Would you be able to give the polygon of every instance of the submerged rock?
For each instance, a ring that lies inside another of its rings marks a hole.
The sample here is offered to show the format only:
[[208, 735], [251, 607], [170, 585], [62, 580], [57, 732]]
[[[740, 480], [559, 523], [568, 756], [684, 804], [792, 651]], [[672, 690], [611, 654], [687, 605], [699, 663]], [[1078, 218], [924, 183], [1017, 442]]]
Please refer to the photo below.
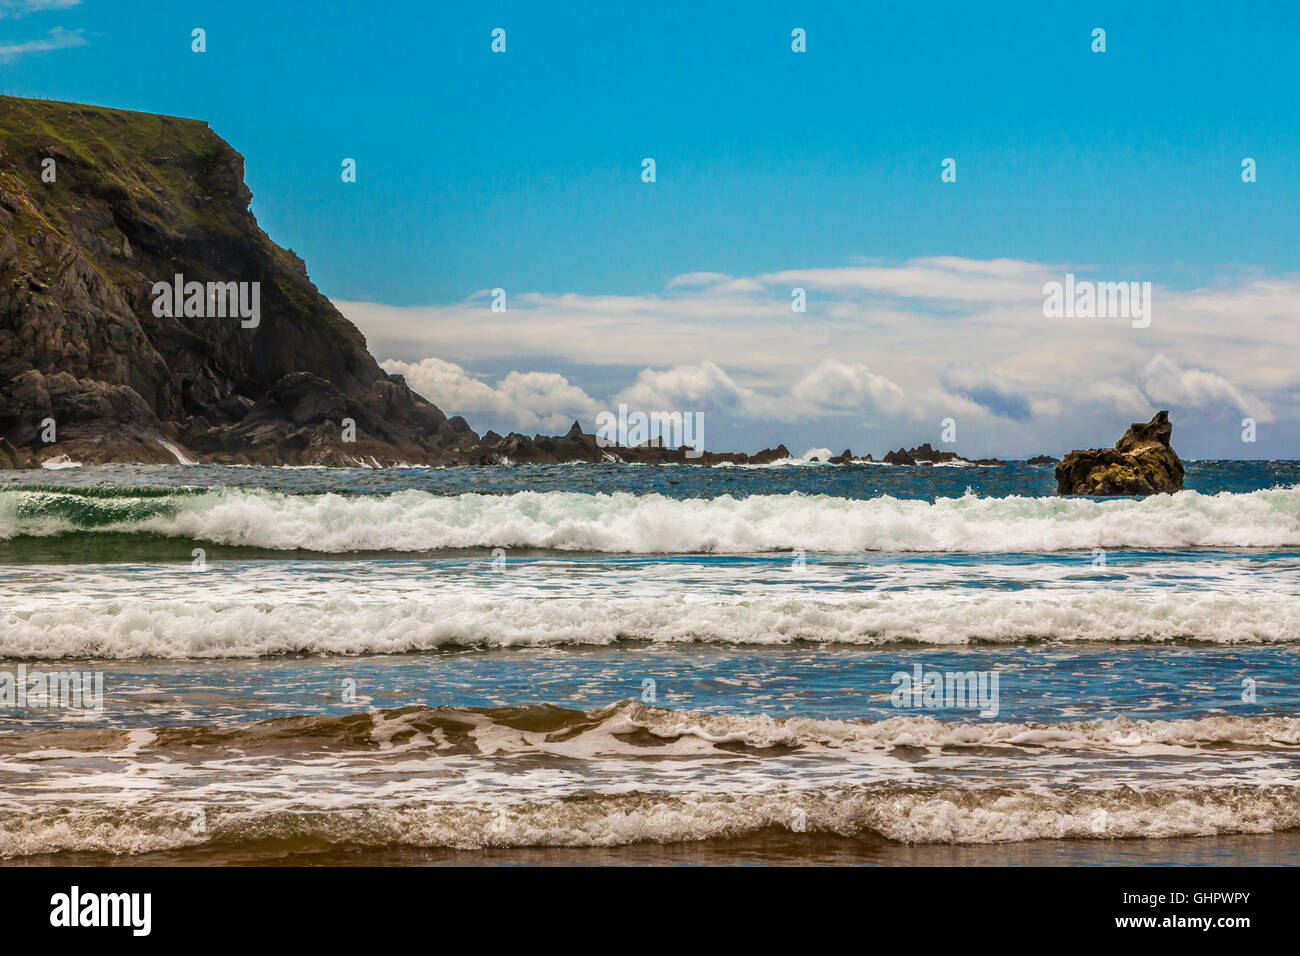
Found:
[[1058, 484], [1058, 494], [1099, 496], [1120, 495], [1142, 495], [1177, 492], [1183, 489], [1184, 466], [1170, 444], [1172, 429], [1168, 411], [1161, 410], [1147, 423], [1133, 423], [1112, 449], [1075, 450], [1066, 455], [1055, 471]]

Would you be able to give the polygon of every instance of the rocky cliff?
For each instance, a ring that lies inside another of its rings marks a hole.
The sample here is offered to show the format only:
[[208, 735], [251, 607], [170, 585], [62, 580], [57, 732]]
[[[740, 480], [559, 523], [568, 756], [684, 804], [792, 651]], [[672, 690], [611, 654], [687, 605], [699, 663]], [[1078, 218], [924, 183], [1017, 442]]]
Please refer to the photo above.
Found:
[[[463, 464], [627, 461], [682, 464], [767, 463], [792, 457], [784, 444], [749, 455], [739, 452], [689, 453], [651, 442], [635, 447], [605, 447], [577, 424], [564, 436], [476, 435], [462, 417], [449, 417], [376, 364], [361, 333], [315, 288], [300, 257], [276, 244], [258, 227], [243, 178], [243, 157], [200, 121], [59, 102], [0, 97], [0, 467], [33, 467], [62, 455], [82, 463], [190, 461], [271, 464]], [[907, 464], [954, 460], [958, 456], [923, 446], [885, 459]], [[833, 463], [861, 462], [847, 448]]]
[[[300, 257], [269, 240], [250, 210], [251, 194], [243, 181], [243, 158], [200, 121], [71, 104], [0, 97], [0, 464], [30, 464], [63, 454], [84, 462], [115, 460], [174, 462], [180, 457], [226, 462], [342, 464], [357, 460], [437, 462], [473, 459], [480, 442], [465, 422], [447, 416], [378, 366], [359, 331], [316, 289]], [[159, 283], [174, 283], [177, 276], [204, 289], [192, 302], [159, 305]], [[256, 324], [234, 313], [234, 289], [254, 289], [260, 313]]]
[[1058, 494], [1102, 496], [1117, 495], [1144, 495], [1183, 490], [1184, 466], [1171, 446], [1172, 426], [1167, 411], [1160, 411], [1147, 423], [1133, 423], [1112, 449], [1095, 449], [1072, 451], [1058, 465], [1055, 472], [1058, 483]]

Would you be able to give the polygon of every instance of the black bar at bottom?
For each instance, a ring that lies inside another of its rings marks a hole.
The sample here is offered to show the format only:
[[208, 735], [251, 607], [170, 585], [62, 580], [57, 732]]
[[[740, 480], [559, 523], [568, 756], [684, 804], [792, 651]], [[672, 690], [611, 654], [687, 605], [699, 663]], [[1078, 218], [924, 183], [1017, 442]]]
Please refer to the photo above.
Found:
[[[149, 942], [340, 944], [423, 938], [437, 947], [483, 944], [560, 942], [643, 947], [725, 944], [730, 952], [745, 937], [772, 947], [782, 938], [814, 940], [834, 928], [867, 945], [901, 933], [921, 944], [928, 939], [967, 943], [996, 943], [1004, 932], [1041, 932], [1036, 941], [1140, 938], [1185, 940], [1192, 936], [1227, 944], [1295, 925], [1294, 871], [1284, 868], [772, 868], [758, 867], [460, 868], [114, 868], [0, 867], [0, 913], [9, 938], [30, 947], [37, 937], [110, 938], [128, 944]], [[116, 926], [80, 925], [116, 921]]]

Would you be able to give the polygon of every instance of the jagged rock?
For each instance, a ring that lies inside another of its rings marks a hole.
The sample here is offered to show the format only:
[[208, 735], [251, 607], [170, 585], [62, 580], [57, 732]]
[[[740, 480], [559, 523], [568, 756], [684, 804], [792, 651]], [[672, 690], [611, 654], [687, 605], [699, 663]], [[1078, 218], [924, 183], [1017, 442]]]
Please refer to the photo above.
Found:
[[0, 436], [0, 468], [19, 469], [38, 467], [30, 456], [22, 449], [17, 448]]
[[757, 464], [769, 464], [776, 461], [792, 458], [791, 454], [783, 443], [778, 445], [775, 449], [765, 449], [748, 458], [748, 463]]
[[889, 464], [913, 466], [960, 460], [956, 453], [947, 451], [936, 451], [928, 442], [909, 450], [902, 448], [895, 452], [888, 452], [882, 460]]
[[[957, 462], [965, 464], [988, 466], [1000, 466], [1007, 463], [999, 459], [979, 459], [971, 460], [963, 458], [955, 452], [935, 450], [928, 442], [909, 450], [902, 448], [896, 451], [887, 452], [882, 461], [887, 464], [911, 466], [925, 466], [940, 463]], [[871, 461], [869, 455], [864, 461]]]
[[1117, 495], [1145, 495], [1183, 490], [1184, 467], [1171, 445], [1172, 426], [1167, 411], [1160, 411], [1147, 423], [1133, 423], [1112, 449], [1075, 450], [1067, 454], [1055, 470], [1059, 494], [1100, 496]]
[[284, 376], [274, 384], [266, 397], [297, 425], [313, 424], [327, 421], [338, 422], [346, 416], [347, 402], [343, 395], [330, 383], [308, 372], [300, 372]]

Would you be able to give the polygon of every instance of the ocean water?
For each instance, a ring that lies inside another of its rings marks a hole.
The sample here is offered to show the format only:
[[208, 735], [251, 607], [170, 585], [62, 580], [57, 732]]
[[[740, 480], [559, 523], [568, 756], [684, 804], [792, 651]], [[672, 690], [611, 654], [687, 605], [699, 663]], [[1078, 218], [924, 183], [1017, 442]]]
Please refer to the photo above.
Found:
[[762, 467], [557, 466], [370, 470], [196, 466], [106, 466], [0, 473], [0, 698], [6, 673], [103, 673], [99, 707], [0, 705], [0, 859], [8, 862], [165, 863], [543, 862], [1300, 863], [1300, 462], [1188, 462], [1187, 492], [1141, 500], [1056, 498], [1051, 466], [901, 468], [787, 463]]

